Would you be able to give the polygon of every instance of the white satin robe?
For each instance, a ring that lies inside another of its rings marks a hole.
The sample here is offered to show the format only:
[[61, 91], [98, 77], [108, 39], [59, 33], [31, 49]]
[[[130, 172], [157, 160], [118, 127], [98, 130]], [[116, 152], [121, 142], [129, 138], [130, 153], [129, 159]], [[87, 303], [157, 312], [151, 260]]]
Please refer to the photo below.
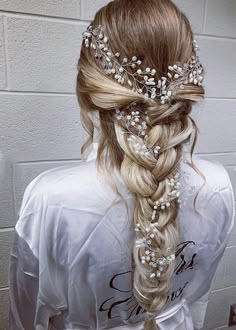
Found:
[[[132, 217], [134, 202], [132, 195], [127, 189], [121, 177], [116, 171], [113, 175], [120, 191], [128, 203], [128, 217], [123, 200], [98, 176], [96, 168], [96, 158], [98, 144], [95, 142], [87, 160], [75, 165], [68, 165], [45, 171], [32, 180], [25, 190], [16, 227], [10, 262], [10, 330], [53, 329], [88, 329], [139, 330], [143, 329], [144, 311], [138, 304], [132, 293], [131, 273], [134, 266], [132, 256], [134, 240], [134, 227]], [[235, 209], [233, 191], [229, 177], [224, 167], [219, 162], [211, 162], [194, 155], [194, 162], [206, 177], [206, 184], [199, 194], [196, 205], [200, 215], [193, 210], [194, 194], [188, 190], [191, 185], [197, 192], [203, 182], [200, 176], [186, 164], [182, 163], [182, 170], [185, 174], [181, 193], [185, 201], [185, 206], [180, 209], [181, 242], [176, 252], [176, 266], [172, 281], [167, 304], [164, 311], [155, 319], [161, 330], [189, 330], [202, 328], [212, 283], [220, 260], [225, 250], [234, 222]], [[189, 157], [189, 145], [184, 156]]]

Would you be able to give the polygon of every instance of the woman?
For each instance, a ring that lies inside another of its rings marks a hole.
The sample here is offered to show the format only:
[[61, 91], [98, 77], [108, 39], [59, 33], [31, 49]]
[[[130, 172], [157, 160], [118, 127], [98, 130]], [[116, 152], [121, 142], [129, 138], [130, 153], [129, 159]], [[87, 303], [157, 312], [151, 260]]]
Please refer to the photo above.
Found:
[[198, 132], [195, 122], [191, 117], [192, 104], [203, 99], [204, 91], [202, 84], [204, 71], [197, 54], [198, 49], [188, 20], [170, 0], [115, 0], [99, 10], [83, 35], [83, 43], [78, 67], [77, 92], [83, 124], [89, 135], [89, 139], [82, 149], [82, 154], [92, 142], [93, 150], [79, 165], [59, 167], [42, 173], [29, 184], [24, 195], [16, 228], [10, 268], [10, 329], [89, 329], [141, 329], [190, 330], [194, 328], [202, 328], [210, 290], [217, 267], [226, 247], [233, 224], [234, 212], [233, 191], [227, 172], [220, 163], [207, 161], [193, 154]]

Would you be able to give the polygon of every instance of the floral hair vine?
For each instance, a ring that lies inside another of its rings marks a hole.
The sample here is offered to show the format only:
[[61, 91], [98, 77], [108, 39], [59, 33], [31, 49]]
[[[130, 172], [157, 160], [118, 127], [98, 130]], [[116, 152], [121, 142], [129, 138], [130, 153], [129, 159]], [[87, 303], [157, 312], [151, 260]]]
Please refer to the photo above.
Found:
[[[167, 101], [172, 99], [178, 89], [184, 89], [184, 85], [191, 84], [201, 86], [203, 79], [203, 68], [197, 55], [193, 55], [187, 63], [178, 63], [168, 66], [167, 76], [156, 81], [154, 77], [157, 71], [148, 67], [144, 70], [138, 68], [143, 62], [134, 55], [130, 61], [126, 56], [121, 60], [120, 52], [113, 53], [109, 46], [108, 38], [105, 34], [104, 26], [100, 25], [93, 29], [93, 25], [89, 25], [83, 35], [84, 43], [87, 48], [91, 47], [95, 51], [95, 56], [100, 62], [104, 70], [107, 75], [113, 75], [116, 81], [122, 85], [126, 85], [134, 91], [140, 94], [144, 94], [145, 98], [158, 99], [160, 100], [161, 104], [165, 104]], [[195, 52], [199, 49], [196, 40], [194, 39], [193, 48]], [[132, 69], [132, 73], [127, 69], [128, 67]]]
[[[180, 198], [180, 181], [182, 178], [181, 171], [177, 170], [173, 176], [166, 178], [168, 187], [167, 192], [167, 197], [165, 201], [163, 197], [154, 202], [152, 215], [149, 223], [141, 231], [141, 224], [137, 223], [134, 230], [139, 237], [137, 236], [135, 248], [137, 249], [141, 249], [141, 263], [152, 268], [149, 274], [150, 278], [159, 277], [165, 269], [175, 258], [175, 253], [169, 248], [167, 248], [165, 255], [159, 256], [154, 247], [152, 241], [158, 232], [159, 226], [158, 220], [160, 212], [171, 207], [171, 203], [176, 200], [180, 208], [181, 208], [183, 202]], [[116, 108], [116, 119], [123, 122], [129, 135], [128, 139], [128, 143], [132, 145], [134, 152], [142, 157], [146, 157], [151, 153], [153, 156], [158, 158], [161, 151], [160, 146], [148, 146], [147, 142], [148, 136], [146, 131], [147, 129], [147, 122], [141, 116], [140, 111], [132, 109], [138, 105], [134, 102], [124, 111]], [[144, 115], [148, 115], [146, 111]]]
[[171, 207], [171, 202], [177, 199], [177, 203], [181, 204], [180, 195], [180, 179], [181, 177], [179, 172], [177, 172], [173, 177], [168, 179], [167, 183], [170, 187], [167, 200], [160, 198], [160, 200], [155, 201], [153, 209], [152, 216], [150, 221], [150, 225], [148, 225], [144, 228], [145, 234], [141, 231], [141, 224], [137, 222], [135, 229], [137, 233], [141, 232], [142, 237], [136, 240], [136, 248], [145, 248], [145, 250], [141, 257], [141, 263], [151, 266], [150, 278], [159, 277], [161, 276], [161, 274], [170, 263], [175, 260], [175, 251], [171, 252], [171, 248], [167, 248], [165, 255], [160, 256], [156, 253], [155, 248], [152, 247], [152, 240], [158, 232], [159, 224], [157, 220], [159, 212], [160, 212]]
[[[127, 130], [126, 132], [122, 132], [123, 134], [127, 133], [129, 134], [128, 141], [134, 147], [131, 149], [135, 150], [135, 153], [144, 156], [149, 156], [151, 153], [154, 158], [159, 157], [160, 146], [152, 146], [148, 145], [148, 136], [146, 133], [148, 127], [146, 119], [147, 115], [147, 112], [145, 112], [145, 119], [142, 118], [142, 114], [136, 107], [138, 106], [136, 102], [131, 103], [125, 110], [116, 109], [115, 117], [119, 121], [123, 122]], [[135, 110], [132, 108], [135, 107]]]
[[[130, 61], [125, 57], [122, 61], [118, 52], [113, 54], [108, 44], [108, 39], [104, 32], [104, 27], [100, 25], [94, 29], [91, 24], [83, 34], [84, 43], [87, 48], [91, 47], [95, 51], [95, 56], [100, 62], [106, 74], [114, 76], [118, 83], [129, 86], [134, 91], [140, 94], [143, 93], [146, 98], [159, 99], [162, 105], [173, 98], [178, 88], [183, 89], [185, 84], [192, 84], [201, 86], [203, 78], [203, 69], [199, 61], [198, 56], [193, 55], [189, 61], [183, 64], [179, 63], [169, 66], [167, 76], [155, 81], [156, 70], [148, 67], [144, 70], [137, 68], [143, 63], [134, 55]], [[167, 197], [165, 201], [162, 197], [154, 202], [153, 210], [150, 223], [141, 229], [142, 225], [138, 222], [135, 227], [135, 232], [139, 236], [136, 242], [135, 248], [140, 249], [143, 253], [140, 258], [142, 264], [151, 267], [151, 271], [148, 271], [150, 278], [160, 277], [162, 272], [171, 262], [175, 260], [175, 252], [168, 247], [165, 254], [160, 256], [152, 245], [152, 241], [158, 233], [159, 223], [158, 224], [159, 213], [171, 207], [171, 202], [176, 201], [181, 209], [181, 206], [184, 202], [184, 197], [187, 199], [184, 195], [180, 199], [180, 179], [185, 179], [181, 171], [177, 170], [174, 175], [167, 178]], [[117, 120], [123, 122], [128, 132], [121, 131], [129, 134], [128, 141], [135, 153], [142, 157], [148, 156], [151, 154], [158, 159], [161, 149], [159, 146], [148, 146], [147, 123], [147, 112], [145, 112], [145, 119], [143, 119], [144, 113], [137, 110], [138, 103], [134, 102], [124, 110], [115, 109], [115, 116]], [[193, 47], [196, 52], [199, 47], [194, 39]], [[130, 72], [126, 67], [131, 67], [134, 72]], [[194, 190], [189, 190], [188, 193], [192, 194]], [[184, 182], [185, 187], [188, 182]]]

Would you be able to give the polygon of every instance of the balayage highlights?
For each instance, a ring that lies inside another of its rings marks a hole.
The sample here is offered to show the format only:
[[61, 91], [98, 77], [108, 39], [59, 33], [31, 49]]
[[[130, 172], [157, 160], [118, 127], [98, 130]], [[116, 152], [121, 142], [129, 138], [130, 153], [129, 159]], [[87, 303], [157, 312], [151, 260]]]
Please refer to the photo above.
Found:
[[[134, 224], [141, 223], [144, 229], [148, 224], [152, 215], [154, 201], [167, 197], [167, 178], [176, 171], [181, 161], [182, 155], [182, 145], [193, 133], [194, 139], [191, 151], [191, 161], [190, 165], [201, 175], [192, 160], [192, 156], [198, 135], [198, 129], [194, 121], [190, 116], [193, 103], [202, 100], [204, 96], [204, 87], [191, 84], [185, 85], [184, 89], [178, 90], [173, 100], [167, 105], [145, 97], [118, 83], [104, 73], [103, 69], [98, 65], [90, 48], [82, 47], [78, 65], [77, 88], [77, 95], [80, 106], [82, 123], [88, 134], [89, 138], [81, 149], [82, 154], [88, 146], [92, 143], [94, 135], [94, 124], [90, 113], [98, 110], [101, 125], [97, 161], [98, 170], [107, 176], [111, 174], [115, 168], [119, 170], [129, 191], [133, 193], [135, 197]], [[193, 56], [193, 35], [190, 24], [186, 16], [169, 0], [114, 0], [97, 12], [92, 22], [93, 26], [104, 25], [109, 41], [110, 47], [114, 53], [119, 52], [122, 57], [132, 58], [134, 54], [142, 61], [143, 67], [151, 67], [156, 69], [156, 80], [167, 74], [169, 64], [178, 62], [185, 63]], [[174, 263], [170, 264], [161, 274], [159, 278], [146, 278], [146, 267], [141, 262], [139, 249], [134, 248], [135, 270], [133, 276], [133, 292], [138, 302], [146, 311], [144, 330], [153, 330], [157, 328], [154, 317], [158, 315], [166, 305], [170, 282], [174, 269]], [[122, 134], [127, 131], [125, 126], [114, 117], [114, 109], [126, 110], [132, 103], [136, 103], [138, 110], [143, 113], [147, 112], [148, 117], [147, 126], [148, 143], [153, 146], [160, 146], [160, 152], [158, 160], [153, 157], [146, 157], [135, 153], [128, 141], [129, 134]], [[175, 252], [180, 239], [179, 216], [179, 204], [171, 202], [171, 206], [160, 212], [158, 220], [159, 227], [154, 239], [155, 245], [160, 256], [169, 248]]]

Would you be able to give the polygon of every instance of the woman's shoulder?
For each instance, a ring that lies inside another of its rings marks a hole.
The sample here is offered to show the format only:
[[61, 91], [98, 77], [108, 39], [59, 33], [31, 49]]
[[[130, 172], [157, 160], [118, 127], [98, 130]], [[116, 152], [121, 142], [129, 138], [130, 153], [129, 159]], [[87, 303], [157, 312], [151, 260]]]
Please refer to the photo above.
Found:
[[192, 182], [195, 182], [199, 187], [205, 182], [203, 189], [206, 194], [217, 192], [224, 190], [228, 190], [233, 195], [233, 190], [231, 180], [227, 171], [224, 165], [216, 160], [212, 160], [206, 159], [197, 154], [193, 155], [193, 161], [194, 167], [186, 166], [185, 165], [184, 170], [190, 174]]
[[[196, 168], [188, 168], [190, 175], [191, 182], [195, 187], [195, 192], [199, 193], [196, 199], [196, 205], [203, 217], [212, 220], [204, 222], [206, 226], [209, 223], [216, 224], [219, 229], [220, 227], [225, 236], [231, 231], [233, 226], [235, 213], [234, 194], [230, 177], [224, 165], [217, 161], [205, 159], [198, 155], [194, 155], [193, 162]], [[203, 180], [202, 174], [205, 178]], [[196, 194], [192, 195], [196, 197]]]
[[[208, 260], [204, 256], [205, 254], [215, 256], [227, 242], [230, 236], [234, 223], [235, 209], [233, 189], [229, 175], [225, 167], [217, 161], [213, 161], [205, 159], [197, 155], [193, 155], [193, 160], [194, 168], [185, 163], [184, 167], [188, 175], [188, 185], [195, 188], [192, 196], [187, 196], [185, 205], [181, 209], [181, 225], [183, 237], [186, 241], [190, 240], [195, 242], [199, 248], [199, 253], [201, 253], [203, 260]], [[205, 180], [201, 177], [204, 176]]]
[[79, 161], [79, 163], [60, 166], [44, 171], [37, 176], [29, 183], [25, 189], [19, 214], [21, 216], [30, 212], [35, 212], [40, 208], [42, 204], [63, 206], [67, 208], [84, 210], [103, 215], [106, 209], [108, 203], [117, 197], [117, 195], [105, 181], [98, 172], [95, 160], [91, 161]]
[[225, 219], [229, 223], [233, 221], [234, 211], [235, 206], [234, 203], [234, 193], [230, 177], [224, 165], [217, 161], [205, 159], [199, 155], [193, 154], [193, 163], [191, 164], [188, 158], [189, 163], [183, 164], [182, 171], [183, 169], [183, 183], [182, 192], [183, 200], [187, 202], [188, 207], [193, 211], [195, 205], [202, 215], [204, 217], [210, 218], [212, 222], [216, 222], [216, 215], [220, 213], [224, 215], [220, 221], [223, 223]]

